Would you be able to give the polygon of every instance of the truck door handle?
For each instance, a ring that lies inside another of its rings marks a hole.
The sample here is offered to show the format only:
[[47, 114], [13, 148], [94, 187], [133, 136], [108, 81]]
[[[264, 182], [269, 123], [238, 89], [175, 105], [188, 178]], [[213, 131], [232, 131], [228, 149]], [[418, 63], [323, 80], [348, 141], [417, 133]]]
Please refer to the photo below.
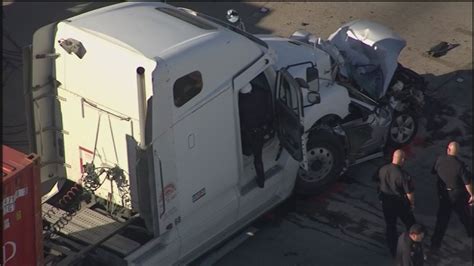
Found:
[[195, 146], [195, 137], [193, 133], [192, 133], [188, 135], [188, 148], [191, 149]]
[[162, 165], [161, 160], [162, 159], [158, 158], [159, 164], [160, 177], [161, 185], [161, 193], [163, 205], [163, 210], [160, 214], [159, 216], [160, 218], [165, 214], [166, 210], [166, 202], [164, 186], [162, 170]]

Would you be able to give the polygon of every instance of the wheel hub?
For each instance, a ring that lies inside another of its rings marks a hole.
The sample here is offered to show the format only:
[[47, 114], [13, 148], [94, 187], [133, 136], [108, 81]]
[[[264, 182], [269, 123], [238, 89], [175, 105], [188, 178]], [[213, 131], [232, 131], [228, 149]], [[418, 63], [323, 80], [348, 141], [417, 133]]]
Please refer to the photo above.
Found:
[[308, 182], [315, 182], [323, 179], [327, 177], [330, 173], [334, 163], [333, 153], [328, 149], [324, 147], [316, 147], [308, 151], [308, 162], [309, 168], [308, 172], [301, 176], [302, 179]]
[[412, 137], [413, 134], [415, 129], [415, 123], [413, 117], [410, 116], [405, 114], [406, 115], [401, 115], [396, 118], [390, 134], [392, 139], [393, 140], [398, 143], [403, 143], [405, 142]]
[[321, 161], [317, 160], [313, 161], [315, 162], [312, 162], [310, 167], [312, 171], [318, 171], [322, 168], [323, 164]]

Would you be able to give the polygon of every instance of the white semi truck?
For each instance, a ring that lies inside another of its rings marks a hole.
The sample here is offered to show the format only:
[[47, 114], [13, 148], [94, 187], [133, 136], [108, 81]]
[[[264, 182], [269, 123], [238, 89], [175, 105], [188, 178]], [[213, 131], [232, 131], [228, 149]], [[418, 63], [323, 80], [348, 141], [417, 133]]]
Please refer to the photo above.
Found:
[[[296, 37], [291, 39], [268, 36], [255, 36], [211, 17], [186, 9], [173, 7], [163, 3], [121, 3], [76, 16], [41, 28], [33, 35], [33, 44], [25, 49], [25, 79], [31, 149], [41, 157], [41, 170], [45, 232], [46, 263], [66, 265], [81, 262], [88, 266], [92, 261], [117, 265], [169, 265], [186, 264], [212, 248], [288, 197], [296, 185], [307, 193], [311, 183], [321, 186], [349, 165], [346, 155], [349, 149], [347, 137], [339, 123], [348, 116], [351, 102], [365, 102], [351, 98], [349, 90], [336, 82], [334, 54], [319, 48]], [[239, 90], [250, 83], [256, 89], [265, 90], [273, 107], [268, 117], [263, 155], [266, 182], [264, 189], [256, 185], [253, 157], [244, 155], [239, 114]]]

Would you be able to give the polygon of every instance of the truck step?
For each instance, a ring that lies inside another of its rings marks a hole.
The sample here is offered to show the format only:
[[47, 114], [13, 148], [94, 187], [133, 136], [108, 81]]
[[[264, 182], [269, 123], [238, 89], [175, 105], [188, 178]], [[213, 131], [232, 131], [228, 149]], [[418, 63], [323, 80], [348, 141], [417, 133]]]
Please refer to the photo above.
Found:
[[[107, 236], [122, 224], [102, 214], [87, 208], [88, 209], [81, 209], [59, 232], [71, 238], [91, 244], [93, 244]], [[140, 246], [139, 243], [123, 236], [119, 235], [115, 235], [102, 244], [102, 245], [124, 256], [130, 253]], [[58, 209], [47, 203], [42, 204], [43, 215], [45, 220], [51, 223], [54, 223], [60, 219], [66, 212]]]

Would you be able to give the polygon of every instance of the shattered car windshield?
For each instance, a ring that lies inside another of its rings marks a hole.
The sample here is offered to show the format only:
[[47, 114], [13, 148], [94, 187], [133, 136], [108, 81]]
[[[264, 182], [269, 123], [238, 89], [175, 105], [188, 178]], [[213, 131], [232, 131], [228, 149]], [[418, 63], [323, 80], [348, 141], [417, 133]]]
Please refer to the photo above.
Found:
[[362, 92], [377, 101], [384, 96], [392, 79], [398, 64], [398, 58], [402, 49], [406, 46], [406, 41], [390, 29], [380, 24], [371, 21], [363, 20], [358, 20], [344, 25], [329, 37], [329, 41], [339, 50], [344, 60], [344, 64], [341, 68], [341, 74], [345, 77], [351, 79], [352, 83]]

